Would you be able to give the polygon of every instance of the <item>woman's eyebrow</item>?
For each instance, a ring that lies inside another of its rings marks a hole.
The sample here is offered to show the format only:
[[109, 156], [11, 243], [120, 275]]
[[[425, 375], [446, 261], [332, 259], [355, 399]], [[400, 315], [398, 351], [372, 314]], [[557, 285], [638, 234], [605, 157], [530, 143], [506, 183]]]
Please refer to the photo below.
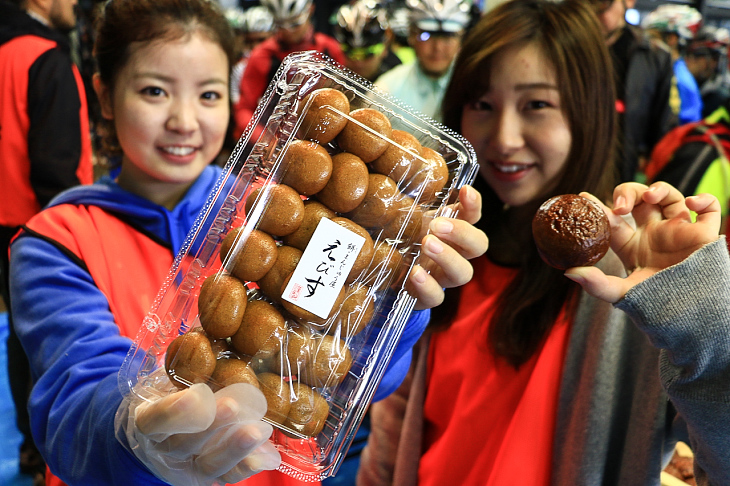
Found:
[[514, 89], [521, 90], [536, 89], [540, 89], [559, 90], [556, 84], [545, 82], [536, 82], [534, 83], [521, 83], [516, 85]]
[[[140, 72], [135, 74], [133, 78], [137, 79], [148, 78], [159, 80], [159, 81], [169, 83], [173, 83], [177, 81], [177, 77], [173, 76], [169, 76], [156, 72], [148, 71], [146, 72]], [[205, 79], [197, 84], [201, 86], [216, 84], [223, 84], [227, 83], [227, 80], [216, 77], [211, 77], [213, 78]]]

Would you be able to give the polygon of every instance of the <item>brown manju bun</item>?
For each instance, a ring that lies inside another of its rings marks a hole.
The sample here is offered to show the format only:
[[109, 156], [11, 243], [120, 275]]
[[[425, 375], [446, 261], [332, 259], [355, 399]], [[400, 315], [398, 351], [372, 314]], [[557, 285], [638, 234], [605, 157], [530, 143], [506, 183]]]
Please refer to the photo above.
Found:
[[202, 327], [211, 338], [221, 339], [230, 337], [238, 330], [247, 304], [247, 291], [242, 282], [233, 276], [218, 273], [208, 277], [202, 284], [198, 300], [199, 319]]
[[274, 265], [257, 283], [263, 293], [275, 302], [280, 302], [284, 282], [294, 270], [299, 262], [303, 253], [302, 250], [289, 246], [286, 245], [278, 247], [278, 254]]
[[329, 403], [318, 392], [309, 386], [299, 382], [294, 382], [292, 385], [292, 390], [295, 397], [291, 404], [288, 416], [283, 425], [302, 435], [310, 437], [318, 435], [324, 428], [329, 412]]
[[177, 337], [171, 342], [166, 351], [165, 362], [165, 369], [172, 383], [179, 388], [187, 388], [190, 384], [207, 382], [214, 371], [216, 366], [216, 357], [211, 347], [209, 339], [201, 328], [196, 328], [184, 334]]
[[366, 163], [371, 162], [381, 156], [389, 146], [392, 133], [392, 126], [386, 115], [379, 111], [371, 108], [362, 108], [351, 111], [349, 115], [351, 119], [337, 137], [337, 143], [342, 150], [358, 156]]
[[383, 239], [375, 245], [372, 261], [368, 270], [368, 274], [365, 279], [368, 285], [380, 287], [384, 285], [389, 285], [393, 283], [393, 279], [399, 271], [399, 267], [403, 259], [403, 255], [398, 246], [398, 242], [393, 240]]
[[368, 169], [362, 159], [350, 153], [342, 152], [332, 157], [333, 169], [331, 177], [323, 189], [316, 194], [317, 199], [335, 212], [344, 213], [351, 211], [361, 203], [366, 194], [369, 177]]
[[304, 114], [300, 128], [301, 138], [317, 141], [321, 144], [326, 144], [334, 140], [346, 125], [348, 121], [344, 115], [350, 112], [350, 105], [347, 96], [339, 90], [332, 88], [320, 88], [307, 95], [302, 101], [302, 110], [311, 101], [310, 107]]
[[363, 237], [365, 241], [346, 280], [346, 283], [352, 283], [365, 270], [371, 261], [374, 249], [374, 244], [371, 236], [363, 227], [344, 217], [337, 217], [332, 219], [332, 221], [349, 230]]
[[541, 205], [533, 218], [532, 227], [533, 236], [540, 255], [547, 264], [561, 270], [573, 267], [595, 265], [609, 250], [611, 233], [609, 221], [602, 208], [596, 202], [578, 195], [568, 194], [550, 198]]
[[[304, 205], [299, 193], [289, 186], [281, 184], [259, 187], [247, 197], [245, 207], [246, 213], [251, 218], [253, 205], [264, 204], [264, 209], [258, 221], [258, 229], [274, 236], [284, 236], [295, 231], [301, 223], [304, 213]], [[263, 189], [268, 192], [262, 194]]]
[[293, 375], [297, 375], [302, 371], [304, 364], [308, 359], [310, 351], [310, 342], [314, 333], [308, 326], [294, 322], [288, 327], [284, 344], [280, 352], [279, 359], [275, 364], [279, 366], [278, 370], [282, 376]]
[[424, 215], [422, 209], [418, 206], [413, 198], [401, 195], [397, 200], [393, 213], [393, 218], [385, 225], [383, 234], [388, 238], [394, 239], [397, 238], [402, 241], [409, 243], [419, 236], [421, 231]]
[[253, 370], [246, 362], [236, 358], [231, 358], [227, 359], [219, 359], [216, 363], [215, 369], [211, 376], [211, 380], [214, 386], [223, 387], [237, 383], [247, 383], [255, 386], [259, 389], [259, 382]]
[[390, 177], [399, 184], [409, 179], [415, 172], [420, 164], [419, 157], [421, 149], [421, 144], [412, 134], [402, 130], [393, 129], [391, 139], [393, 143], [389, 144], [385, 152], [371, 163], [373, 171]]
[[317, 193], [327, 184], [332, 172], [332, 159], [325, 148], [314, 141], [292, 140], [289, 145], [282, 159], [282, 165], [285, 170], [280, 182], [293, 188], [301, 194], [307, 196]]
[[[243, 231], [243, 227], [238, 227], [228, 232], [221, 245], [220, 254], [221, 262], [228, 265], [231, 274], [242, 281], [257, 281], [267, 273], [274, 264], [277, 256], [277, 248], [275, 240], [268, 234], [255, 229], [250, 232], [245, 242], [237, 252], [233, 255], [231, 251]], [[230, 262], [226, 261], [230, 254]]]
[[314, 333], [310, 338], [307, 344], [308, 348], [308, 358], [299, 374], [299, 380], [312, 386], [317, 387], [335, 386], [344, 380], [352, 365], [352, 355], [344, 340], [330, 335], [322, 335]]
[[333, 386], [341, 382], [349, 371], [352, 365], [352, 356], [350, 350], [342, 339], [330, 335], [314, 332], [308, 325], [293, 325], [288, 329], [286, 345], [282, 352], [283, 359], [279, 363], [285, 368], [279, 370], [281, 374], [286, 375], [290, 373], [297, 376], [299, 381], [315, 387]]
[[328, 334], [345, 339], [358, 334], [365, 328], [372, 318], [374, 311], [375, 296], [370, 293], [370, 288], [362, 284], [357, 284], [349, 288], [348, 292], [340, 308], [328, 330]]
[[400, 196], [396, 182], [388, 176], [371, 172], [369, 175], [367, 192], [362, 202], [352, 211], [346, 214], [352, 221], [364, 227], [381, 227], [391, 221], [395, 215], [396, 202]]
[[422, 161], [413, 177], [404, 190], [408, 194], [421, 203], [427, 203], [433, 201], [442, 190], [448, 181], [449, 175], [449, 170], [444, 158], [436, 151], [428, 147], [422, 147], [421, 152]]
[[313, 234], [322, 218], [326, 218], [331, 219], [336, 217], [336, 213], [324, 204], [315, 200], [311, 199], [304, 202], [304, 214], [302, 222], [297, 230], [283, 238], [284, 244], [297, 248], [303, 251], [305, 250]]
[[280, 375], [268, 372], [258, 374], [259, 388], [265, 396], [267, 403], [267, 410], [265, 417], [274, 422], [280, 424], [284, 424], [289, 413], [291, 405], [291, 384], [283, 379]]
[[248, 304], [238, 331], [231, 338], [231, 343], [235, 350], [246, 355], [266, 359], [274, 356], [279, 350], [286, 331], [286, 323], [284, 318], [278, 310], [269, 302], [262, 300], [253, 300]]

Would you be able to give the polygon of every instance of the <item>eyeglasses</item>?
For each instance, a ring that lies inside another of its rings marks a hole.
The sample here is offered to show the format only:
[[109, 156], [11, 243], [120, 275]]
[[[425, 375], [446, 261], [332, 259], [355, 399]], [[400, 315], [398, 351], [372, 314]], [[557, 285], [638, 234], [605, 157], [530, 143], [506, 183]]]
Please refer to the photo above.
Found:
[[285, 19], [275, 19], [274, 24], [276, 28], [290, 30], [299, 27], [307, 22], [309, 18], [310, 13], [309, 11], [305, 11], [295, 16]]
[[385, 49], [385, 43], [379, 43], [365, 47], [352, 47], [346, 44], [341, 44], [342, 51], [348, 58], [357, 61], [368, 59], [383, 53]]
[[417, 29], [430, 32], [445, 32], [455, 34], [461, 33], [465, 27], [463, 23], [453, 20], [446, 20], [432, 19], [421, 19], [417, 21], [415, 25]]

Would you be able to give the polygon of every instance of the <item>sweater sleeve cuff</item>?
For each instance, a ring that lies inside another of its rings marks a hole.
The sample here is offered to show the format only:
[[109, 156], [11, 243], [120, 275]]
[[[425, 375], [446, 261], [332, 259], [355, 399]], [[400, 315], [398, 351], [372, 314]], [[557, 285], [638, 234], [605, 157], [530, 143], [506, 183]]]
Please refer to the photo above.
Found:
[[720, 239], [699, 249], [682, 262], [661, 271], [629, 290], [623, 299], [617, 303], [616, 307], [625, 311], [639, 328], [647, 334], [653, 345], [666, 351], [665, 356], [673, 365], [684, 369], [685, 374], [695, 375], [706, 372], [710, 368], [722, 369], [730, 363], [730, 260], [725, 238]]

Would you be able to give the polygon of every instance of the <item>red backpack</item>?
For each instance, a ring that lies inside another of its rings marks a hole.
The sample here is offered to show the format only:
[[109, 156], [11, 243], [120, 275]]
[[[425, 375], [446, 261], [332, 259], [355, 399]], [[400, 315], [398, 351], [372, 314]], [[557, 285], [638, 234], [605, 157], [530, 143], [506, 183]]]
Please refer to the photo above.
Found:
[[[651, 157], [644, 170], [647, 184], [654, 182], [656, 177], [667, 164], [671, 161], [674, 154], [679, 147], [692, 142], [702, 142], [707, 145], [705, 150], [709, 151], [713, 148], [727, 160], [730, 153], [730, 127], [723, 121], [712, 123], [704, 119], [699, 121], [685, 124], [677, 127], [668, 132], [657, 144], [652, 151]], [[696, 171], [696, 163], [686, 171], [690, 177], [693, 173], [693, 167]], [[704, 157], [699, 155], [696, 160], [700, 163]]]
[[[724, 116], [716, 117], [714, 112], [709, 118], [716, 119], [711, 122], [707, 119], [679, 126], [670, 131], [657, 144], [652, 152], [650, 160], [645, 169], [646, 183], [651, 184], [672, 159], [675, 153], [680, 147], [693, 142], [703, 142], [703, 147], [686, 170], [682, 176], [682, 180], [675, 183], [675, 187], [684, 193], [689, 182], [707, 161], [711, 151], [716, 150], [720, 156], [727, 160], [730, 153], [730, 130], [727, 113], [724, 109]], [[730, 224], [724, 229], [720, 230], [729, 236], [728, 245], [730, 249]]]

